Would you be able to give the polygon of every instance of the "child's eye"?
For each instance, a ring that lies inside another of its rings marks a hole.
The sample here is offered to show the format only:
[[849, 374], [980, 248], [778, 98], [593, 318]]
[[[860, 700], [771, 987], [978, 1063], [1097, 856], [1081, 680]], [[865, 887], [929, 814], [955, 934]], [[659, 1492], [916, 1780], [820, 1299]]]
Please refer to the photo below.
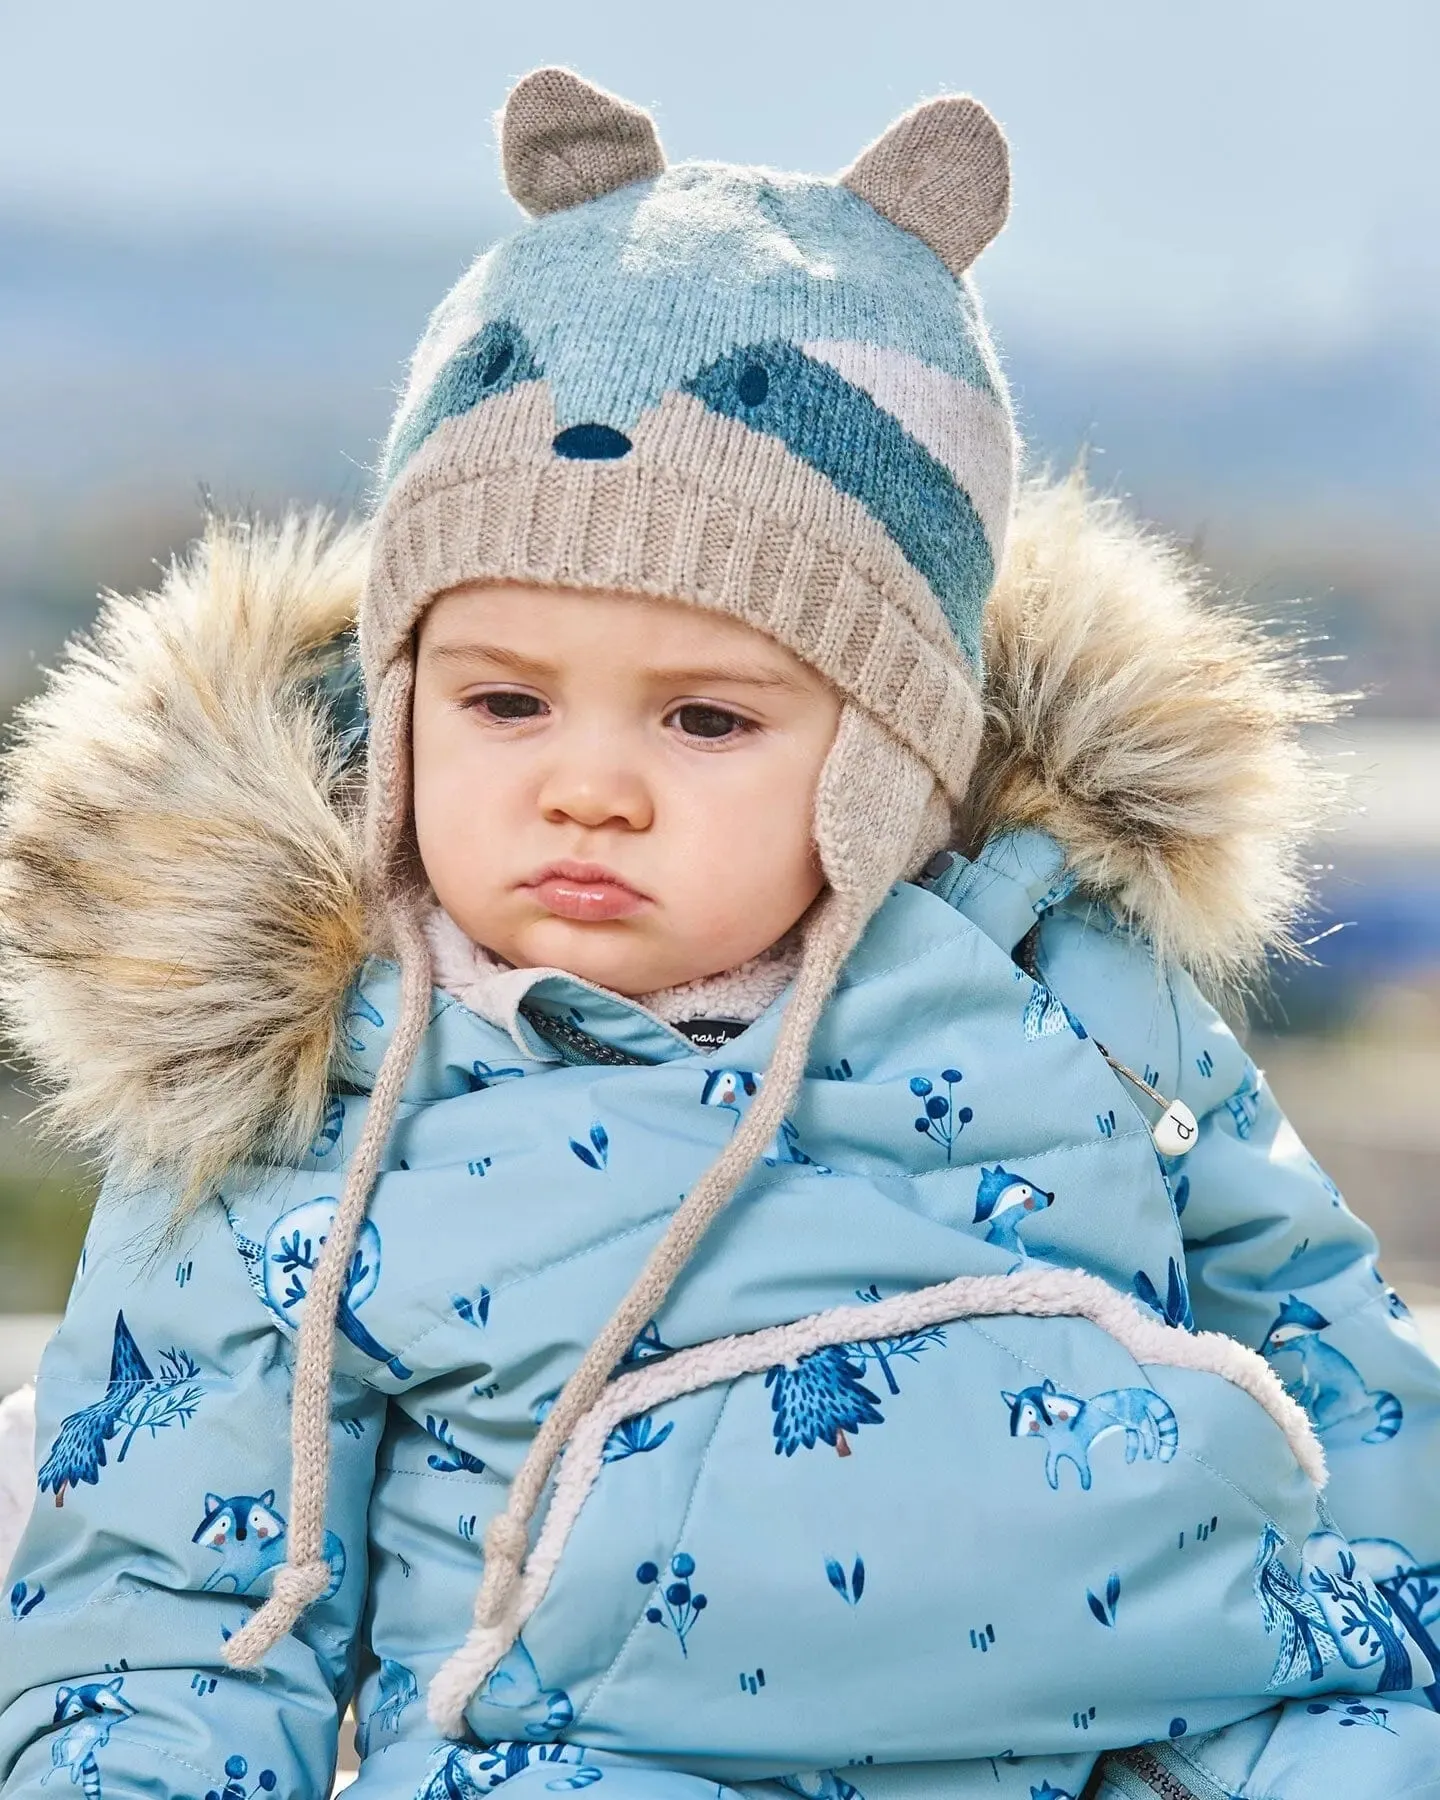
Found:
[[684, 735], [713, 741], [742, 735], [754, 728], [751, 722], [737, 714], [716, 706], [699, 703], [687, 703], [676, 708], [670, 715], [670, 719]]
[[473, 696], [464, 703], [470, 708], [477, 710], [495, 720], [507, 722], [529, 719], [538, 716], [543, 711], [544, 703], [537, 695], [517, 691], [496, 690]]

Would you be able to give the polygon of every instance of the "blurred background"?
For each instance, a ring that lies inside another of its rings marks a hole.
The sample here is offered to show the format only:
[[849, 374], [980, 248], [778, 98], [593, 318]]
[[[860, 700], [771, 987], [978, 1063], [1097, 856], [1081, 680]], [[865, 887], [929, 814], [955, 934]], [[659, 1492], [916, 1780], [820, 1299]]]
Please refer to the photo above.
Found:
[[[944, 89], [976, 92], [1007, 128], [1014, 158], [1013, 220], [976, 272], [1009, 367], [1032, 462], [1066, 466], [1084, 446], [1093, 479], [1187, 542], [1278, 629], [1310, 636], [1328, 682], [1364, 697], [1321, 747], [1353, 773], [1356, 810], [1312, 852], [1320, 873], [1311, 967], [1277, 975], [1249, 1025], [1253, 1049], [1307, 1142], [1384, 1240], [1387, 1272], [1413, 1302], [1440, 1302], [1440, 1226], [1433, 1209], [1440, 1089], [1440, 165], [1440, 11], [1427, 0], [1214, 1], [1200, 9], [1111, 0], [1094, 5], [732, 0], [721, 8], [562, 0], [519, 10], [453, 0], [252, 0], [242, 11], [155, 0], [138, 9], [68, 0], [0, 11], [0, 717], [36, 685], [66, 638], [88, 624], [100, 587], [145, 585], [198, 528], [205, 505], [267, 513], [289, 502], [360, 507], [402, 366], [430, 308], [478, 249], [517, 218], [498, 181], [490, 119], [516, 75], [541, 62], [562, 61], [654, 110], [668, 153], [834, 171], [915, 99]], [[0, 1392], [25, 1375], [69, 1280], [92, 1185], [33, 1133], [22, 1074], [0, 1074]]]

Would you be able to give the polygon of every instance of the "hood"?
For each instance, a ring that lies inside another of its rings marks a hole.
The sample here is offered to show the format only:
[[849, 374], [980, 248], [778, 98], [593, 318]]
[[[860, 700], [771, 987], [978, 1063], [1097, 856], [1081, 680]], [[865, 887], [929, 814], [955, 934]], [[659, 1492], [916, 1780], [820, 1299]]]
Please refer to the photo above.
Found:
[[[340, 1037], [346, 992], [375, 943], [359, 851], [360, 774], [334, 695], [364, 575], [367, 531], [314, 515], [270, 525], [218, 520], [152, 594], [107, 598], [91, 636], [71, 648], [44, 693], [22, 711], [4, 764], [0, 838], [0, 994], [10, 1035], [44, 1082], [52, 1125], [128, 1185], [162, 1176], [193, 1199], [236, 1160], [290, 1158], [314, 1136]], [[1293, 949], [1290, 928], [1306, 897], [1300, 853], [1335, 796], [1298, 740], [1298, 727], [1336, 712], [1293, 646], [1278, 645], [1234, 605], [1221, 603], [1181, 552], [1072, 479], [1024, 488], [987, 618], [986, 738], [956, 842], [971, 852], [1003, 826], [1038, 827], [1059, 841], [1080, 887], [1212, 988], [1244, 985], [1271, 948]]]

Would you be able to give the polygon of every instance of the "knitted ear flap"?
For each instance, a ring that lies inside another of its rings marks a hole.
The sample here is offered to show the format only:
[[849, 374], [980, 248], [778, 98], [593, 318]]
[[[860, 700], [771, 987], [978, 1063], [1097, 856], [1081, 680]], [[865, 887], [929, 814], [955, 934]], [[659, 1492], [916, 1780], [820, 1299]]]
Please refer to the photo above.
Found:
[[946, 96], [922, 103], [899, 118], [840, 175], [837, 180], [893, 222], [925, 241], [958, 279], [1006, 223], [1010, 193], [1008, 145], [997, 123], [979, 102], [968, 96]]
[[511, 90], [498, 121], [503, 172], [510, 194], [525, 211], [537, 216], [569, 208], [639, 180], [657, 177], [667, 165], [651, 115], [562, 67], [544, 67], [530, 72]]

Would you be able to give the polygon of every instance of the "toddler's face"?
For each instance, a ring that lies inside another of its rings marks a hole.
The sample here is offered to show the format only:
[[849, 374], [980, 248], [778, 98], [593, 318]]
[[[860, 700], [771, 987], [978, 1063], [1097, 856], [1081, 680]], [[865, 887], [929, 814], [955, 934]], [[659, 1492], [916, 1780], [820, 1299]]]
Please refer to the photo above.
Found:
[[414, 813], [420, 855], [437, 898], [468, 936], [517, 966], [552, 965], [623, 993], [640, 994], [728, 969], [768, 948], [796, 922], [824, 885], [810, 836], [817, 777], [836, 731], [841, 701], [834, 689], [784, 648], [746, 625], [687, 605], [625, 595], [511, 585], [471, 584], [440, 596], [419, 628], [413, 721]]

